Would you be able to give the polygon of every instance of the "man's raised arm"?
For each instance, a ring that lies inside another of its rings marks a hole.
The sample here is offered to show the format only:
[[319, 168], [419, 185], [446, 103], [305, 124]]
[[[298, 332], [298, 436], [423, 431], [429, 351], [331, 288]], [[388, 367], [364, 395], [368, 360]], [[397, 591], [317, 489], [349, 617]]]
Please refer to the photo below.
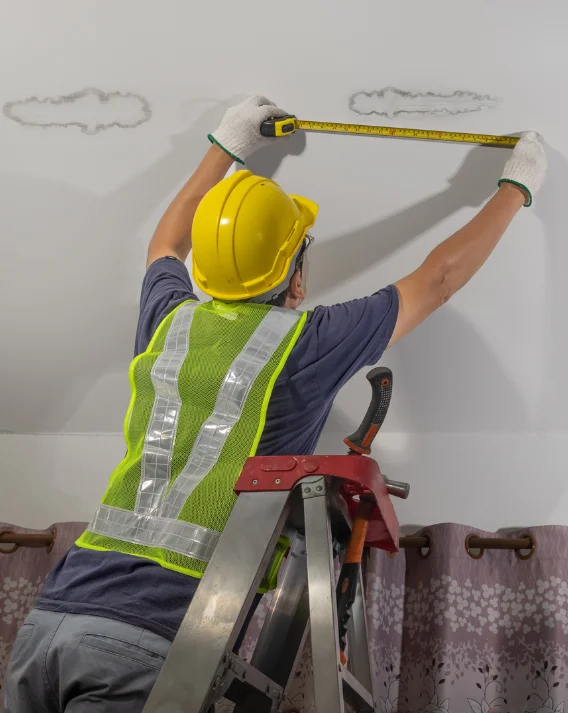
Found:
[[208, 136], [212, 144], [206, 155], [197, 169], [172, 202], [161, 219], [151, 240], [148, 251], [147, 267], [159, 258], [172, 255], [185, 263], [191, 249], [191, 231], [194, 215], [201, 200], [207, 192], [223, 179], [233, 162], [243, 163], [249, 155], [258, 149], [278, 139], [263, 137], [260, 133], [260, 126], [264, 120], [272, 116], [284, 115], [285, 111], [277, 107], [265, 97], [259, 96], [249, 98], [237, 105], [228, 109], [218, 129]]
[[513, 218], [523, 205], [530, 206], [534, 195], [543, 182], [547, 167], [547, 160], [541, 137], [532, 131], [522, 135], [506, 165], [496, 194], [468, 224], [434, 249], [419, 268], [395, 284], [399, 293], [399, 313], [389, 347], [413, 329], [464, 286], [482, 266], [493, 251]]

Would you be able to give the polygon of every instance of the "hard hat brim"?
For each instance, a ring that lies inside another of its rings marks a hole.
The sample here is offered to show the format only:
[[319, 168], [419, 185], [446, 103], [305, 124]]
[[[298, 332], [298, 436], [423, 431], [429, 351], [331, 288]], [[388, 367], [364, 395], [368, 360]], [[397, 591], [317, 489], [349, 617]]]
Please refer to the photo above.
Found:
[[290, 194], [290, 198], [295, 202], [302, 214], [304, 221], [305, 228], [304, 232], [314, 225], [319, 211], [319, 207], [316, 203], [305, 197], [296, 195]]

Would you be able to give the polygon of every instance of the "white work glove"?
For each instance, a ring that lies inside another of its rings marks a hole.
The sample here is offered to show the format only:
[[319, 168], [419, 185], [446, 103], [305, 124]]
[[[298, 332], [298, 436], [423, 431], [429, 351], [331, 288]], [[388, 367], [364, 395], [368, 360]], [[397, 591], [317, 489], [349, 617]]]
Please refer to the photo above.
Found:
[[548, 167], [548, 163], [542, 137], [537, 133], [532, 131], [522, 133], [520, 138], [505, 166], [503, 175], [498, 184], [505, 182], [513, 183], [524, 190], [528, 196], [526, 207], [531, 205], [535, 194], [542, 184]]
[[214, 133], [208, 135], [209, 140], [215, 143], [239, 163], [243, 164], [248, 156], [260, 148], [269, 144], [277, 139], [261, 136], [260, 127], [263, 121], [273, 116], [283, 116], [288, 113], [263, 96], [248, 97], [249, 98], [227, 110], [219, 127]]

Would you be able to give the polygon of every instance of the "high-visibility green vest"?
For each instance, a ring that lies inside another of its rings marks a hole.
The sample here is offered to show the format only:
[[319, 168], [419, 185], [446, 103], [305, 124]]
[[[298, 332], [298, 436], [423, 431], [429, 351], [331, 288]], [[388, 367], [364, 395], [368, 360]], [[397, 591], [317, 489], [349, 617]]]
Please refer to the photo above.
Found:
[[132, 396], [124, 424], [127, 454], [112, 475], [100, 506], [91, 522], [76, 544], [90, 549], [116, 551], [153, 560], [165, 567], [196, 577], [202, 576], [236, 500], [233, 488], [247, 457], [255, 453], [264, 427], [267, 407], [274, 384], [302, 330], [307, 315], [295, 311], [250, 303], [188, 302], [182, 304], [162, 321], [145, 352], [136, 357], [129, 368]]

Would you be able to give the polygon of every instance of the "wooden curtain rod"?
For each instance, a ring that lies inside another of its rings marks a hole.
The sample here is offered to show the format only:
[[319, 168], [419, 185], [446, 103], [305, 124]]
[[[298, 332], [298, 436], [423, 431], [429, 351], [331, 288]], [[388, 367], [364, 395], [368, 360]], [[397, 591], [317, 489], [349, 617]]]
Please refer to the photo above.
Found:
[[[0, 554], [9, 554], [16, 551], [19, 547], [38, 548], [45, 548], [49, 554], [55, 544], [56, 534], [55, 528], [44, 533], [21, 533], [9, 530], [0, 530], [0, 549]], [[5, 544], [12, 545], [12, 547], [6, 549], [1, 546]]]
[[[470, 535], [468, 541], [469, 549], [486, 549], [509, 550], [520, 550], [531, 549], [533, 545], [532, 538], [528, 537], [518, 538], [486, 538]], [[399, 543], [401, 548], [410, 548], [421, 549], [430, 547], [430, 538], [426, 535], [413, 535], [411, 536], [401, 537]]]
[[[484, 538], [471, 534], [466, 536], [465, 541], [465, 548], [469, 556], [475, 559], [480, 559], [486, 550], [513, 550], [519, 559], [524, 560], [529, 559], [534, 553], [536, 545], [534, 538], [528, 536], [517, 538]], [[431, 550], [435, 545], [430, 536], [425, 534], [401, 537], [399, 541], [400, 548], [426, 549], [427, 553], [423, 556], [428, 556]]]
[[[502, 550], [529, 551], [528, 555], [519, 555], [523, 558], [527, 558], [534, 552], [535, 546], [534, 539], [528, 536], [519, 538], [485, 538], [472, 535], [467, 535], [465, 545], [469, 555], [475, 558], [479, 558], [485, 550], [491, 549]], [[19, 533], [4, 529], [0, 534], [0, 545], [5, 544], [14, 546], [7, 550], [0, 549], [0, 553], [10, 553], [21, 547], [40, 548], [44, 547], [50, 552], [56, 540], [56, 531], [54, 530], [43, 533]], [[418, 549], [428, 549], [432, 547], [433, 543], [428, 535], [414, 535], [401, 537], [399, 543], [401, 548]], [[473, 554], [472, 550], [480, 550]]]

